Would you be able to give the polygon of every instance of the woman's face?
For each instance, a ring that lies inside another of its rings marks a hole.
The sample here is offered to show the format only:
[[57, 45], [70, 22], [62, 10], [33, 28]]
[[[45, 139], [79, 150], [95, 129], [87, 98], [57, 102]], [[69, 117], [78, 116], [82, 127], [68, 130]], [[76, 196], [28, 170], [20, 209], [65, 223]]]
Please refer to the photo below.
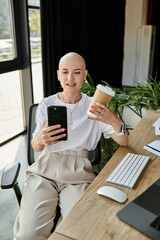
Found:
[[82, 85], [84, 80], [86, 79], [88, 71], [85, 69], [85, 64], [84, 60], [81, 56], [74, 54], [72, 54], [68, 56], [67, 55], [62, 58], [59, 65], [59, 69], [57, 72], [58, 79], [60, 82], [63, 89], [65, 93], [71, 94], [75, 94], [80, 92], [80, 89]]

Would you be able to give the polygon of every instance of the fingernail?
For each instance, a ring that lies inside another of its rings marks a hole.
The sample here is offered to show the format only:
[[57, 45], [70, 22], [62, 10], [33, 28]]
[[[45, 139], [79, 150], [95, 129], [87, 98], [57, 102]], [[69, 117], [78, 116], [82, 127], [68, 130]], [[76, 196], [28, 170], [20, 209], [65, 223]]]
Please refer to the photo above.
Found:
[[91, 110], [88, 111], [93, 112]]
[[90, 107], [93, 108], [93, 106]]

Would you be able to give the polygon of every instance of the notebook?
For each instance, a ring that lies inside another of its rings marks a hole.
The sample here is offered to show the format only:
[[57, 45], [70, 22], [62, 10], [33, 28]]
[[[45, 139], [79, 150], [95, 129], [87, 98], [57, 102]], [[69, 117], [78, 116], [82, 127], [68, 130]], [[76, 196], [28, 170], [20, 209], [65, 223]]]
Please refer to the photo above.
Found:
[[143, 148], [159, 156], [160, 156], [160, 140], [157, 140], [153, 142], [149, 144], [148, 144], [145, 146]]
[[160, 240], [160, 179], [158, 179], [155, 183], [150, 186], [147, 190], [136, 198], [131, 202], [128, 204], [121, 210], [117, 213], [118, 218], [119, 218], [125, 222], [138, 230], [148, 236], [155, 240]]

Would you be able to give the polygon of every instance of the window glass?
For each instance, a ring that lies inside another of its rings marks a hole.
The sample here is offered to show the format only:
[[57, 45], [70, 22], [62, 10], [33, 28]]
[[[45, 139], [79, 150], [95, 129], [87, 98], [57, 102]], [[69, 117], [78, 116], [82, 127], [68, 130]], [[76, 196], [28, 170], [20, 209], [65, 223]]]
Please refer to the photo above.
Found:
[[40, 1], [38, 0], [28, 0], [28, 5], [33, 6], [38, 6], [39, 8], [40, 4]]
[[9, 0], [0, 0], [0, 61], [10, 60], [15, 58], [14, 38], [13, 35], [12, 17], [11, 12], [11, 1]]
[[37, 103], [43, 98], [43, 90], [42, 71], [42, 65], [41, 48], [41, 44], [40, 17], [40, 10], [38, 9], [33, 9], [29, 8], [29, 21], [30, 37], [31, 55], [31, 60], [32, 66], [31, 64], [32, 70], [32, 76], [33, 88], [34, 102]]
[[13, 71], [15, 72], [10, 72], [2, 74], [0, 74], [0, 126], [0, 143], [1, 143], [12, 137], [18, 133], [24, 130], [24, 125], [22, 111], [21, 89], [20, 84], [20, 78], [19, 71]]
[[29, 23], [30, 33], [30, 37], [31, 53], [32, 59], [41, 57], [41, 39], [40, 22], [40, 10], [38, 9], [29, 9]]

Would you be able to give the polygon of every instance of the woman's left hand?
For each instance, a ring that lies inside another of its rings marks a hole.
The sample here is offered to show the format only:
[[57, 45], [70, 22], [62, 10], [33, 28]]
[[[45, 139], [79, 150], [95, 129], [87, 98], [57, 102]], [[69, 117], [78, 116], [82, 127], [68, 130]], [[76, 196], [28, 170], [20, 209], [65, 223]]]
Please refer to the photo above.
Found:
[[[96, 103], [96, 106], [92, 106], [92, 108], [91, 113], [92, 113], [98, 117], [89, 117], [89, 119], [101, 121], [112, 126], [114, 130], [114, 131], [118, 133], [122, 131], [122, 125], [121, 121], [116, 114], [109, 109], [109, 108], [104, 105], [100, 103]], [[119, 145], [123, 146], [127, 146], [128, 144], [128, 135], [127, 130], [124, 135], [120, 136], [118, 136], [114, 133], [110, 134], [110, 135], [114, 141], [115, 140]]]
[[92, 113], [98, 117], [94, 118], [96, 117], [89, 117], [90, 119], [95, 120], [101, 121], [108, 124], [112, 125], [112, 126], [116, 132], [120, 132], [121, 130], [122, 125], [120, 120], [115, 113], [110, 110], [109, 108], [104, 105], [100, 103], [96, 103], [96, 106], [92, 106], [92, 108], [91, 113]]

